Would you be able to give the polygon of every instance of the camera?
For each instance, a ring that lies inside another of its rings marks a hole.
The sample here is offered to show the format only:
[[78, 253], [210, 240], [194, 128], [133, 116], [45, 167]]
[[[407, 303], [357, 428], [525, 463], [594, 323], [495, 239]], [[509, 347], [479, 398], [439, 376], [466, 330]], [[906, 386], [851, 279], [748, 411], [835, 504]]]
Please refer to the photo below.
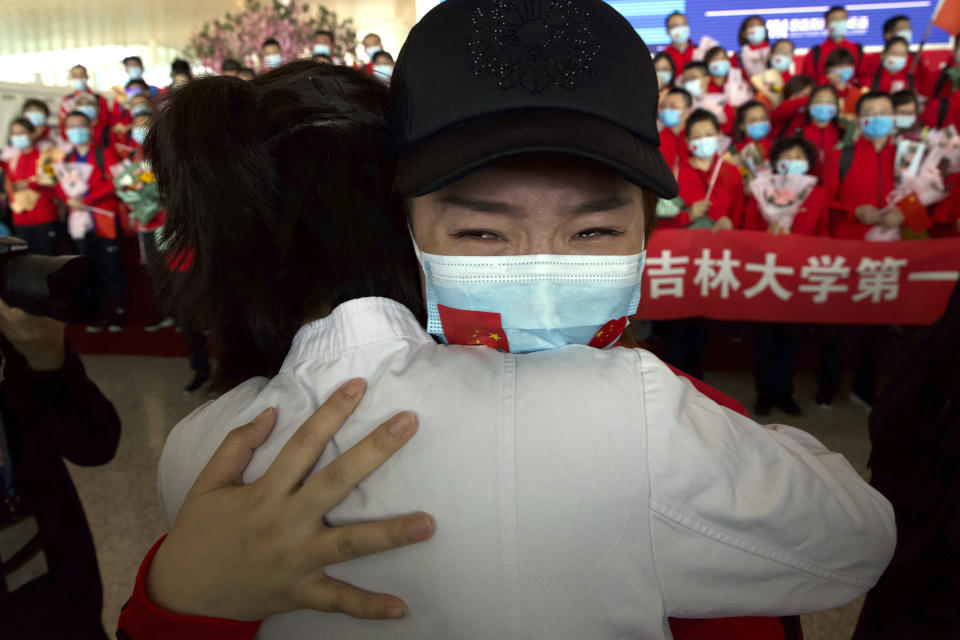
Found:
[[10, 307], [17, 307], [32, 315], [45, 316], [69, 323], [85, 324], [95, 322], [100, 316], [105, 297], [105, 287], [102, 279], [89, 258], [81, 256], [44, 256], [28, 254], [28, 244], [19, 238], [0, 237], [0, 296]]

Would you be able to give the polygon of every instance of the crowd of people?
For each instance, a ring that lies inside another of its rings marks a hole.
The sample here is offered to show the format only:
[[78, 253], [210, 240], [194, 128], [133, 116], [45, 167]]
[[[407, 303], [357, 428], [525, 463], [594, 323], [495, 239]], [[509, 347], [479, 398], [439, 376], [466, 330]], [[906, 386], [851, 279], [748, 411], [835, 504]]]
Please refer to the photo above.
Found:
[[[124, 235], [137, 235], [141, 264], [147, 265], [156, 254], [164, 216], [150, 169], [144, 166], [141, 148], [153, 117], [162, 99], [195, 77], [188, 62], [179, 58], [171, 64], [169, 87], [153, 87], [144, 80], [144, 62], [135, 54], [121, 60], [128, 78], [123, 87], [114, 87], [110, 100], [90, 87], [87, 69], [81, 63], [70, 69], [71, 92], [61, 98], [55, 119], [46, 101], [33, 98], [24, 101], [20, 116], [9, 124], [7, 145], [0, 156], [6, 200], [4, 209], [13, 234], [27, 241], [31, 252], [42, 255], [77, 253], [91, 257], [105, 280], [108, 298], [102, 319], [85, 327], [89, 333], [120, 333], [127, 323], [125, 315], [126, 277], [122, 253]], [[196, 391], [210, 379], [210, 367], [202, 331], [181, 327], [189, 347], [195, 376], [185, 390]], [[370, 33], [362, 40], [370, 62], [362, 68], [389, 82], [394, 58], [382, 48], [380, 37]], [[263, 74], [286, 61], [275, 38], [267, 38], [260, 49]], [[330, 31], [318, 31], [314, 36], [313, 58], [319, 62], [334, 63], [331, 53], [335, 37]], [[232, 59], [222, 62], [222, 74], [250, 80], [258, 73]], [[151, 332], [175, 327], [175, 319], [160, 312], [142, 328]], [[189, 261], [166, 265], [168, 269], [185, 271]]]
[[[903, 155], [925, 141], [959, 145], [956, 130], [960, 123], [960, 49], [955, 41], [952, 60], [933, 77], [911, 49], [913, 29], [907, 16], [895, 15], [885, 21], [883, 53], [871, 54], [845, 37], [848, 15], [839, 5], [824, 14], [829, 37], [801, 57], [788, 39], [770, 42], [762, 15], [744, 19], [733, 51], [706, 35], [695, 45], [685, 14], [674, 12], [665, 19], [671, 44], [653, 57], [659, 92], [660, 149], [680, 187], [680, 195], [658, 205], [658, 228], [736, 229], [879, 241], [960, 236], [960, 167], [941, 164], [928, 187], [937, 194], [919, 219], [908, 219], [892, 199], [904, 182]], [[9, 145], [1, 160], [14, 231], [38, 254], [74, 251], [93, 257], [108, 282], [109, 302], [103, 321], [86, 327], [89, 332], [120, 332], [125, 324], [125, 279], [119, 239], [125, 234], [137, 234], [143, 263], [157, 253], [158, 232], [165, 220], [150, 170], [142, 166], [140, 149], [160, 100], [195, 77], [184, 59], [172, 62], [169, 87], [152, 87], [143, 80], [144, 64], [139, 56], [122, 60], [129, 81], [113, 90], [112, 103], [89, 87], [87, 71], [81, 64], [70, 69], [71, 92], [61, 99], [55, 122], [43, 100], [26, 100], [21, 115], [9, 126]], [[775, 406], [795, 415], [800, 409], [791, 395], [797, 328], [772, 324], [757, 329], [757, 413], [766, 414]], [[698, 318], [655, 323], [669, 363], [702, 377], [709, 323]], [[860, 374], [856, 377], [852, 399], [870, 406], [874, 400], [875, 354], [882, 342], [882, 331], [854, 335]], [[845, 341], [840, 328], [822, 334], [817, 403], [828, 407], [839, 390], [838, 350]], [[221, 74], [249, 80], [291, 60], [271, 36], [262, 43], [257, 70], [231, 59], [222, 61]], [[797, 201], [772, 213], [762, 196], [775, 175], [802, 176], [806, 181]], [[395, 61], [372, 32], [361, 39], [366, 61], [357, 66], [389, 83]], [[187, 389], [199, 389], [210, 376], [202, 333], [187, 330], [196, 376]], [[313, 60], [336, 65], [334, 33], [317, 31], [311, 48]], [[175, 320], [160, 313], [144, 327], [149, 332], [172, 327]]]

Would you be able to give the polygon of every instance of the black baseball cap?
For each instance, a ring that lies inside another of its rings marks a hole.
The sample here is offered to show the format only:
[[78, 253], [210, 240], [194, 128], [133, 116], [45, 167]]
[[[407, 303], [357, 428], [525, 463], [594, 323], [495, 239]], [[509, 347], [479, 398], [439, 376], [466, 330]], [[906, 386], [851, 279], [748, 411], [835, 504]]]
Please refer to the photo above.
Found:
[[496, 160], [525, 153], [550, 152], [585, 158], [613, 169], [630, 181], [668, 199], [678, 195], [677, 183], [659, 150], [657, 122], [658, 85], [649, 49], [626, 19], [606, 2], [595, 0], [447, 0], [426, 14], [410, 33], [398, 57], [391, 84], [394, 106], [390, 137], [398, 155], [397, 185], [403, 196], [414, 197], [435, 191]]

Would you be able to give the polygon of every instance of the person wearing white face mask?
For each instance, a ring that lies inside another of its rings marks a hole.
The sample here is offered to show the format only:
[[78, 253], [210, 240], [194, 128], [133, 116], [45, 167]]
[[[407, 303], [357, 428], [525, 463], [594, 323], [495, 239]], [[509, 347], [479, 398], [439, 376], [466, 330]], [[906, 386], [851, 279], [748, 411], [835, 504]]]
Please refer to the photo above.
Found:
[[278, 67], [283, 64], [283, 55], [279, 44], [277, 40], [273, 38], [269, 38], [262, 43], [261, 52], [262, 66], [261, 73], [265, 73]]
[[919, 119], [919, 106], [916, 94], [908, 89], [894, 93], [891, 97], [894, 107], [894, 124], [898, 137], [906, 136], [912, 139], [920, 139], [924, 128]]
[[[724, 135], [730, 135], [733, 131], [735, 116], [735, 108], [727, 102], [724, 95], [713, 90], [713, 76], [709, 67], [705, 62], [695, 61], [687, 64], [681, 76], [681, 87], [687, 91], [693, 99], [693, 109], [702, 108], [711, 111], [717, 118]], [[729, 64], [725, 59], [716, 61]], [[708, 97], [707, 93], [713, 93], [712, 97]]]
[[[261, 638], [326, 637], [670, 637], [666, 591], [683, 604], [674, 614], [721, 615], [727, 601], [746, 601], [763, 616], [775, 607], [756, 608], [757, 598], [819, 607], [834, 585], [775, 551], [778, 562], [756, 557], [736, 543], [703, 540], [707, 527], [683, 527], [677, 519], [724, 512], [721, 530], [740, 529], [727, 490], [750, 507], [750, 532], [805, 541], [790, 553], [830, 553], [831, 571], [855, 569], [834, 560], [878, 541], [872, 522], [889, 531], [893, 517], [853, 471], [815, 453], [820, 444], [794, 445], [759, 426], [727, 446], [731, 413], [694, 394], [661, 364], [648, 371], [602, 362], [603, 385], [590, 384], [593, 360], [647, 358], [645, 351], [584, 348], [610, 345], [623, 328], [622, 319], [606, 320], [634, 307], [655, 197], [676, 195], [674, 180], [656, 148], [654, 73], [648, 52], [629, 23], [604, 1], [574, 0], [580, 24], [620, 52], [628, 72], [596, 60], [595, 76], [582, 69], [559, 94], [536, 92], [536, 68], [506, 89], [496, 59], [512, 52], [489, 41], [485, 57], [435, 55], [444, 40], [468, 51], [477, 38], [494, 37], [496, 2], [446, 0], [418, 23], [397, 62], [393, 143], [399, 155], [396, 176], [376, 176], [379, 136], [368, 141], [370, 118], [340, 103], [357, 81], [347, 69], [332, 68], [327, 80], [314, 68], [285, 67], [285, 85], [316, 101], [325, 118], [301, 108], [302, 118], [285, 127], [257, 121], [237, 124], [228, 134], [203, 124], [202, 97], [220, 96], [252, 105], [271, 103], [270, 76], [248, 85], [215, 78], [192, 84], [159, 115], [157, 140], [167, 141], [153, 161], [161, 186], [185, 176], [170, 135], [181, 121], [196, 121], [197, 149], [211, 148], [209, 140], [255, 150], [265, 163], [286, 165], [291, 146], [310, 150], [315, 173], [276, 181], [285, 171], [260, 172], [220, 188], [231, 202], [187, 196], [199, 183], [169, 192], [168, 222], [174, 242], [197, 248], [197, 258], [207, 263], [208, 226], [184, 223], [200, 210], [212, 224], [237, 224], [235, 200], [261, 192], [267, 199], [245, 203], [253, 222], [278, 215], [296, 223], [290, 237], [304, 266], [299, 283], [314, 288], [316, 309], [302, 295], [289, 298], [293, 338], [275, 341], [270, 361], [279, 360], [274, 379], [255, 378], [191, 416], [173, 431], [160, 465], [160, 488], [167, 515], [172, 518], [201, 467], [225, 434], [220, 426], [260, 413], [263, 404], [280, 403], [277, 427], [251, 460], [246, 480], [259, 477], [291, 436], [290, 426], [349, 369], [370, 379], [370, 396], [323, 456], [328, 458], [358, 434], [373, 412], [387, 411], [415, 388], [421, 437], [364, 482], [364, 496], [350, 496], [325, 519], [335, 525], [376, 517], [374, 511], [408, 512], [416, 501], [436, 517], [438, 535], [430, 542], [393, 555], [328, 568], [329, 576], [381, 590], [401, 589], [414, 615], [386, 626], [301, 611], [269, 617], [258, 630]], [[411, 259], [411, 232], [422, 267], [428, 331], [395, 301], [369, 298], [395, 262], [364, 259], [367, 241], [388, 233], [391, 260]], [[801, 480], [804, 498], [768, 518], [758, 513], [749, 468], [778, 478], [760, 478], [764, 503]], [[375, 223], [365, 220], [385, 207], [357, 205], [357, 199], [392, 193], [395, 184], [405, 197], [409, 217], [389, 212]], [[853, 502], [857, 524], [845, 533], [850, 516], [816, 493], [837, 481]], [[708, 493], [687, 493], [681, 509], [661, 484], [660, 472], [668, 469], [673, 483], [687, 477]], [[278, 274], [267, 255], [294, 256], [265, 236], [263, 260], [243, 261], [243, 268]], [[318, 277], [344, 288], [355, 275], [372, 285], [341, 296], [318, 284]], [[343, 176], [330, 171], [345, 166], [345, 174], [370, 182], [331, 199]], [[660, 447], [686, 439], [688, 424], [697, 444], [674, 456]], [[259, 599], [253, 617], [281, 611], [286, 603]], [[774, 573], [758, 583], [745, 574], [756, 561]], [[197, 602], [169, 585], [163, 592], [197, 612]], [[273, 304], [243, 313], [242, 318], [279, 317]], [[336, 254], [317, 247], [349, 250], [351, 267], [341, 273]], [[649, 455], [636, 462], [636, 446], [616, 433], [642, 438]], [[617, 413], [644, 405], [644, 427]], [[717, 477], [709, 469], [730, 454], [739, 461]], [[247, 303], [211, 286], [208, 291], [241, 310]], [[866, 551], [882, 564], [892, 541], [881, 532], [882, 549]], [[568, 23], [539, 20], [526, 33], [536, 34]], [[660, 511], [660, 503], [673, 505], [667, 518], [632, 515]], [[359, 226], [353, 250], [338, 236]], [[614, 100], [605, 99], [597, 83], [619, 87]], [[749, 463], [740, 456], [758, 446], [764, 453]], [[638, 492], [631, 488], [639, 477], [655, 478]], [[787, 446], [781, 453], [765, 444], [770, 437]], [[216, 189], [216, 173], [196, 177]], [[353, 146], [335, 136], [353, 130]], [[219, 164], [234, 155], [218, 148]], [[837, 549], [849, 534], [853, 549]], [[573, 389], [591, 388], [589, 401]], [[361, 128], [333, 117], [369, 123]], [[349, 166], [371, 164], [362, 175]], [[285, 297], [264, 281], [274, 299]], [[276, 109], [255, 112], [268, 120]], [[582, 490], [604, 499], [582, 499]], [[560, 108], [547, 102], [562, 94]]]
[[827, 77], [825, 63], [828, 56], [834, 51], [840, 48], [845, 49], [850, 52], [854, 59], [854, 76], [859, 68], [863, 58], [862, 46], [846, 39], [848, 12], [841, 6], [832, 6], [825, 12], [824, 18], [828, 35], [824, 42], [811, 48], [804, 61], [803, 68], [803, 73], [813, 78], [817, 84], [827, 83]]
[[21, 116], [29, 121], [35, 127], [35, 144], [43, 150], [56, 145], [58, 141], [48, 123], [50, 115], [50, 109], [45, 101], [33, 98], [29, 98], [24, 103], [21, 110]]
[[881, 56], [879, 66], [868, 83], [862, 83], [873, 91], [881, 91], [889, 93], [893, 93], [903, 90], [914, 90], [914, 76], [909, 65], [911, 58], [906, 40], [901, 37], [897, 36], [888, 40], [885, 45]]
[[332, 61], [334, 55], [335, 37], [332, 31], [326, 30], [319, 30], [315, 32], [311, 52], [314, 58], [325, 56]]
[[383, 50], [383, 46], [382, 41], [379, 35], [374, 33], [369, 33], [364, 36], [361, 42], [364, 52], [371, 64], [372, 64], [374, 56], [379, 52]]
[[77, 100], [83, 93], [94, 97], [96, 110], [93, 116], [99, 114], [98, 129], [108, 129], [115, 124], [112, 120], [110, 109], [106, 99], [101, 95], [90, 90], [88, 84], [88, 76], [86, 68], [80, 64], [70, 68], [70, 84], [72, 92], [61, 98], [58, 117], [60, 135], [66, 141], [65, 126], [65, 120], [67, 113], [74, 110]]
[[[805, 182], [796, 184], [806, 191], [800, 191], [803, 196], [773, 210], [761, 207], [757, 198], [778, 188], [777, 177], [762, 187], [757, 184], [747, 202], [743, 226], [744, 230], [765, 231], [777, 235], [829, 236], [828, 204], [826, 191], [816, 181], [817, 150], [810, 142], [801, 137], [788, 137], [775, 141], [770, 152], [770, 165], [775, 176], [805, 176]], [[773, 407], [777, 407], [789, 415], [800, 415], [801, 409], [794, 399], [793, 384], [797, 347], [798, 326], [787, 323], [757, 323], [755, 384], [757, 399], [754, 409], [755, 415], [768, 415]], [[791, 184], [788, 189], [792, 190], [797, 187]]]
[[666, 17], [666, 29], [671, 42], [664, 50], [672, 59], [677, 73], [683, 70], [693, 59], [694, 52], [696, 48], [691, 41], [690, 29], [685, 15], [679, 12], [674, 12]]
[[391, 54], [385, 51], [380, 51], [373, 55], [372, 64], [373, 75], [379, 79], [389, 84], [392, 77], [395, 64], [394, 60]]
[[745, 18], [741, 25], [738, 35], [738, 41], [741, 47], [739, 52], [734, 53], [731, 64], [734, 68], [743, 68], [744, 75], [748, 78], [762, 73], [768, 66], [771, 54], [771, 47], [764, 19], [757, 15]]
[[39, 168], [42, 150], [36, 145], [40, 133], [30, 120], [18, 117], [11, 124], [9, 130], [9, 142], [15, 153], [4, 159], [3, 167], [6, 177], [5, 184], [8, 201], [11, 209], [14, 235], [26, 241], [32, 253], [51, 256], [56, 254], [62, 227], [59, 221], [55, 192], [52, 184], [40, 172]]

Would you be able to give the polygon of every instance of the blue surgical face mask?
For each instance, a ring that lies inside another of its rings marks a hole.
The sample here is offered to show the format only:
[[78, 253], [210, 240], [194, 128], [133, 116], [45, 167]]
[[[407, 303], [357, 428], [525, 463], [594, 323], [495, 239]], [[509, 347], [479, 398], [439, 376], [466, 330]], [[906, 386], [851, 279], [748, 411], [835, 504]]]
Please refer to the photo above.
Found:
[[373, 67], [373, 71], [375, 76], [385, 80], [391, 79], [394, 68], [393, 65], [385, 64], [374, 64]]
[[381, 46], [372, 46], [364, 48], [368, 57], [372, 60], [375, 55], [383, 50]]
[[678, 44], [683, 44], [689, 41], [690, 37], [690, 29], [688, 25], [678, 25], [669, 30], [669, 34], [673, 43]]
[[828, 25], [828, 29], [831, 37], [842, 37], [846, 35], [847, 31], [847, 21], [845, 20], [837, 20], [831, 21]]
[[905, 29], [896, 33], [896, 36], [903, 38], [908, 44], [912, 43], [912, 36], [913, 34], [912, 29]]
[[664, 87], [669, 85], [673, 78], [673, 73], [668, 70], [659, 70], [656, 72], [661, 83]]
[[763, 121], [746, 125], [746, 130], [747, 136], [756, 141], [766, 138], [771, 129], [771, 125], [770, 121]]
[[39, 127], [46, 124], [46, 115], [41, 111], [31, 110], [24, 113], [24, 117], [35, 127]]
[[888, 56], [883, 59], [883, 66], [891, 73], [898, 73], [906, 67], [907, 63], [907, 56]]
[[836, 67], [830, 71], [838, 74], [840, 81], [845, 83], [849, 82], [852, 78], [854, 73], [854, 67], [850, 66], [844, 66], [842, 67]]
[[142, 78], [143, 70], [140, 66], [132, 66], [127, 68], [129, 79], [134, 80], [138, 80]]
[[418, 252], [418, 258], [423, 269], [428, 319], [427, 330], [445, 343], [495, 345], [512, 353], [526, 353], [576, 345], [608, 346], [615, 343], [626, 324], [626, 318], [637, 313], [646, 251], [628, 256], [575, 255], [445, 256]]
[[822, 104], [814, 104], [809, 107], [809, 111], [812, 118], [816, 121], [822, 123], [830, 121], [834, 119], [838, 112], [838, 107], [833, 104]]
[[860, 123], [861, 131], [867, 136], [873, 138], [882, 138], [888, 135], [893, 131], [894, 123], [894, 119], [892, 115], [880, 115], [860, 118]]
[[142, 145], [144, 142], [149, 132], [149, 127], [133, 127], [131, 130], [131, 136], [134, 142], [138, 145]]
[[317, 56], [321, 56], [322, 55], [327, 56], [331, 56], [331, 49], [330, 45], [324, 44], [315, 44], [313, 47], [313, 54]]
[[718, 136], [702, 137], [697, 139], [691, 140], [688, 146], [690, 150], [696, 157], [705, 159], [713, 157], [717, 153], [719, 142]]
[[149, 106], [140, 104], [142, 105], [136, 105], [131, 107], [130, 112], [132, 116], [136, 116], [151, 113], [151, 110]]
[[92, 121], [96, 120], [98, 112], [98, 107], [93, 105], [80, 105], [75, 107], [76, 110], [82, 113], [88, 117]]
[[895, 115], [895, 125], [897, 129], [904, 130], [912, 128], [915, 124], [917, 119], [917, 115], [903, 114]]
[[746, 38], [749, 43], [754, 45], [758, 45], [764, 42], [767, 37], [767, 32], [765, 26], [752, 26], [747, 29]]
[[681, 111], [676, 109], [665, 109], [660, 110], [659, 114], [661, 120], [666, 127], [673, 127], [679, 125], [681, 117]]
[[801, 159], [782, 159], [777, 162], [777, 171], [782, 174], [806, 174], [809, 169], [809, 164], [807, 160]]
[[31, 146], [31, 143], [29, 135], [23, 134], [19, 134], [15, 135], [10, 135], [10, 142], [13, 147], [19, 150], [25, 149]]
[[730, 70], [730, 62], [727, 60], [716, 60], [709, 63], [708, 67], [711, 75], [718, 78], [726, 77]]
[[771, 66], [781, 72], [787, 72], [791, 64], [791, 57], [786, 55], [778, 54], [771, 57]]
[[281, 54], [269, 54], [264, 57], [264, 62], [267, 67], [273, 69], [279, 67], [282, 63], [283, 59]]
[[684, 83], [684, 89], [694, 97], [701, 97], [703, 93], [702, 85], [701, 80], [697, 79], [692, 79], [694, 80], [689, 80]]
[[87, 80], [83, 79], [74, 78], [70, 80], [71, 87], [76, 91], [82, 91], [86, 86], [86, 81]]
[[67, 137], [70, 142], [75, 145], [80, 146], [89, 144], [90, 140], [90, 130], [85, 128], [70, 128], [66, 130]]

